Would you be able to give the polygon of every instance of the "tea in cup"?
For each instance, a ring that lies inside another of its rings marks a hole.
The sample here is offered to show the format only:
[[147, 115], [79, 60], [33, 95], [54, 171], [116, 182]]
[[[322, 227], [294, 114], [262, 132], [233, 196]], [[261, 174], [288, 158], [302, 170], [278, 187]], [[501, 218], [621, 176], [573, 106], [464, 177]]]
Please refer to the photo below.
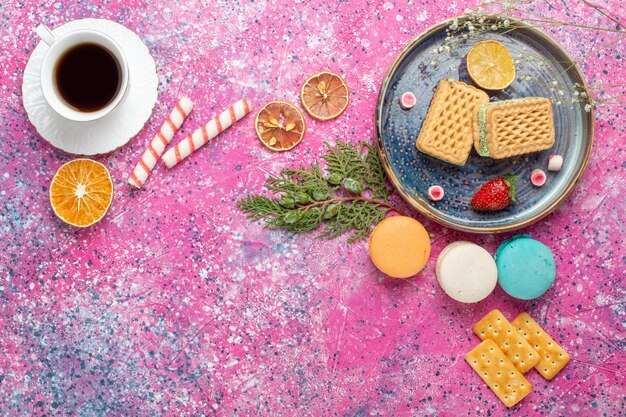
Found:
[[92, 29], [79, 29], [57, 37], [46, 27], [40, 24], [36, 32], [49, 47], [43, 59], [41, 70], [41, 83], [44, 96], [49, 105], [60, 115], [72, 121], [93, 121], [104, 117], [122, 103], [129, 91], [129, 74], [127, 60], [120, 46], [106, 34]]

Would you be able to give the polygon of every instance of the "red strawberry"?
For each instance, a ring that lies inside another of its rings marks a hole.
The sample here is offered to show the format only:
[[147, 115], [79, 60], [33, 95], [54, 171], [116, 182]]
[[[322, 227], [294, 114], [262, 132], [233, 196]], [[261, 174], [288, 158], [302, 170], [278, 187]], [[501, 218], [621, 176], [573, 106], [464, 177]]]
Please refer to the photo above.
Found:
[[507, 207], [511, 202], [516, 201], [516, 195], [515, 193], [517, 177], [507, 174], [490, 181], [481, 187], [471, 200], [471, 204], [474, 209], [480, 211], [498, 211]]

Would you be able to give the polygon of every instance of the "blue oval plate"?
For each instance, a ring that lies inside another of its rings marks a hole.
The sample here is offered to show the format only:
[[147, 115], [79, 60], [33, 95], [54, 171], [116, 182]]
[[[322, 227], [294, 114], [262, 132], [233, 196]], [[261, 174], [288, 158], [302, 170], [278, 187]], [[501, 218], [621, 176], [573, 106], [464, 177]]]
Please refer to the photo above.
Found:
[[[592, 108], [585, 110], [588, 94], [586, 81], [566, 51], [546, 34], [519, 21], [511, 20], [508, 27], [495, 30], [476, 31], [470, 36], [463, 30], [449, 31], [454, 20], [450, 19], [432, 27], [412, 41], [396, 58], [383, 81], [378, 99], [376, 115], [378, 149], [391, 182], [408, 203], [433, 221], [454, 229], [478, 233], [504, 232], [519, 229], [540, 220], [558, 207], [574, 188], [584, 171], [592, 149], [594, 116]], [[444, 78], [453, 78], [472, 84], [465, 65], [465, 57], [473, 45], [487, 39], [497, 40], [507, 47], [516, 61], [516, 80], [504, 90], [490, 94], [491, 101], [531, 96], [546, 97], [552, 99], [556, 137], [554, 146], [549, 150], [501, 160], [481, 157], [473, 150], [465, 166], [459, 167], [421, 153], [416, 148], [415, 143], [437, 84]], [[506, 173], [518, 174], [517, 202], [499, 212], [478, 212], [472, 209], [470, 203], [472, 196], [484, 183]], [[399, 104], [400, 95], [411, 90], [417, 98], [417, 105], [408, 111], [402, 109]], [[438, 202], [431, 202], [426, 195], [430, 185], [441, 185], [446, 193], [444, 199]], [[537, 167], [547, 173], [547, 182], [541, 187], [532, 186], [529, 175]], [[560, 172], [551, 172], [547, 170], [549, 154], [563, 155], [564, 163]]]

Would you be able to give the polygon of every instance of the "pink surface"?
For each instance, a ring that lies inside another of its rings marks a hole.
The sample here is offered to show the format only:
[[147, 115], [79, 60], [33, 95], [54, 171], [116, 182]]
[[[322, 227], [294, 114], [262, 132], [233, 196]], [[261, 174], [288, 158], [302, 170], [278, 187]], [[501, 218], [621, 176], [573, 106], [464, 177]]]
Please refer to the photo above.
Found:
[[[396, 53], [412, 38], [436, 21], [462, 13], [466, 2], [445, 6], [435, 1], [247, 1], [207, 2], [166, 0], [160, 3], [131, 0], [89, 3], [33, 2], [1, 4], [0, 114], [0, 410], [2, 415], [343, 416], [491, 415], [626, 416], [624, 367], [626, 342], [625, 227], [626, 159], [624, 106], [614, 101], [597, 111], [596, 143], [589, 167], [578, 188], [562, 207], [538, 224], [523, 230], [555, 251], [558, 275], [555, 285], [536, 302], [515, 301], [499, 290], [477, 305], [461, 305], [446, 297], [434, 278], [435, 258], [448, 243], [463, 239], [483, 244], [491, 253], [511, 234], [479, 236], [450, 231], [407, 209], [433, 233], [431, 261], [419, 276], [403, 281], [387, 279], [370, 263], [364, 241], [348, 245], [345, 239], [318, 241], [311, 235], [293, 235], [249, 223], [235, 205], [237, 198], [260, 192], [267, 174], [314, 160], [323, 150], [322, 141], [372, 139], [377, 90]], [[57, 221], [48, 202], [48, 187], [57, 168], [74, 157], [49, 146], [27, 121], [21, 98], [21, 74], [37, 39], [33, 28], [42, 21], [52, 27], [82, 17], [101, 17], [120, 22], [140, 34], [156, 60], [160, 81], [158, 102], [149, 123], [130, 143], [114, 153], [96, 158], [110, 168], [116, 193], [109, 213], [101, 223], [83, 231]], [[187, 94], [197, 105], [177, 138], [189, 133], [240, 97], [250, 97], [257, 110], [268, 100], [283, 99], [298, 103], [299, 84], [310, 74], [326, 68], [342, 73], [351, 88], [351, 105], [339, 119], [323, 123], [308, 119], [305, 140], [291, 153], [273, 154], [258, 143], [250, 115], [173, 170], [159, 164], [142, 190], [133, 193], [126, 183], [129, 174], [176, 99]], [[492, 308], [500, 308], [509, 319], [527, 310], [571, 353], [572, 361], [554, 380], [547, 382], [533, 370], [527, 376], [535, 390], [518, 406], [508, 411], [462, 359], [478, 342], [470, 327]], [[582, 69], [592, 82], [602, 82], [606, 88], [626, 81], [623, 70], [624, 42], [603, 48], [611, 39], [591, 32], [557, 29], [552, 32], [576, 58], [584, 57]], [[608, 19], [585, 11], [582, 2], [564, 10], [562, 3], [550, 0], [536, 5], [539, 15], [616, 27]], [[619, 2], [613, 0], [612, 13], [624, 15]]]

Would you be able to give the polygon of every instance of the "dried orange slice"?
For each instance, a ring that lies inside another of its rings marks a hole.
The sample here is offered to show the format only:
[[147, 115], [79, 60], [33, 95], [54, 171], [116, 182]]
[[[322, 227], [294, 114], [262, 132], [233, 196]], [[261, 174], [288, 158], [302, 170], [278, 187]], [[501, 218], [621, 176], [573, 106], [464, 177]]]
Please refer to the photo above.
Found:
[[320, 120], [328, 120], [336, 118], [346, 110], [349, 100], [349, 90], [344, 80], [340, 75], [327, 71], [322, 71], [308, 78], [303, 85], [301, 89], [301, 98], [302, 106], [309, 115], [315, 119]]
[[79, 227], [87, 227], [101, 220], [106, 213], [112, 201], [113, 191], [113, 184], [108, 169], [101, 163], [88, 159], [76, 159], [61, 166], [53, 178], [50, 188], [50, 201], [55, 214], [66, 223]]
[[302, 112], [291, 103], [284, 101], [272, 101], [265, 105], [258, 113], [256, 117], [255, 127], [258, 137], [265, 146], [274, 151], [287, 151], [299, 144], [303, 137], [306, 127], [305, 121]]
[[500, 90], [509, 86], [515, 78], [515, 69], [514, 62], [508, 49], [498, 41], [492, 40], [480, 42], [473, 46], [467, 56], [467, 67], [470, 77], [479, 87], [489, 90]]

